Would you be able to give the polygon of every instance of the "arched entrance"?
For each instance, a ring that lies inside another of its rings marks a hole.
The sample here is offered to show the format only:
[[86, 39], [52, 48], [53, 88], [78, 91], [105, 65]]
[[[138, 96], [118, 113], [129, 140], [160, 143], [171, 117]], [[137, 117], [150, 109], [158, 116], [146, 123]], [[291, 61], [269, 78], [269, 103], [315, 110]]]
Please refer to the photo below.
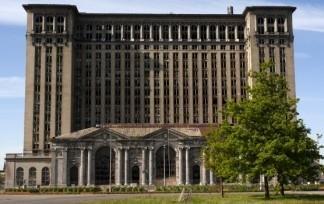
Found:
[[168, 185], [172, 185], [176, 184], [175, 172], [176, 172], [175, 162], [176, 158], [176, 153], [172, 147], [168, 146], [162, 146], [158, 150], [157, 149], [155, 163], [156, 161], [156, 181], [157, 183], [162, 185], [164, 184]]
[[112, 148], [108, 147], [103, 147], [98, 150], [97, 151], [95, 157], [95, 185], [105, 185], [114, 184], [115, 182], [115, 154]]
[[192, 183], [195, 184], [199, 184], [200, 182], [200, 166], [196, 164], [196, 166], [195, 164], [192, 168]]
[[139, 173], [139, 167], [137, 166], [133, 166], [132, 169], [132, 183], [136, 183], [139, 184], [139, 175], [140, 171]]
[[73, 165], [70, 169], [70, 185], [76, 185], [77, 187], [78, 183], [78, 167], [74, 165], [74, 167]]

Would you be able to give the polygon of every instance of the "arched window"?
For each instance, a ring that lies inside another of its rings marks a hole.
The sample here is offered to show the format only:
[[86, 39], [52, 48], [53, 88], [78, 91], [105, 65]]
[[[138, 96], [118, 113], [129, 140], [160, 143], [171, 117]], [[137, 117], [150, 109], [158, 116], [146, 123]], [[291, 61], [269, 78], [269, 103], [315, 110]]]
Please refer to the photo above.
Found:
[[269, 33], [273, 33], [274, 31], [274, 18], [272, 17], [268, 17], [267, 20], [267, 30]]
[[260, 34], [264, 34], [264, 18], [262, 17], [258, 17], [257, 20], [257, 32]]
[[284, 27], [285, 21], [284, 17], [279, 17], [277, 20], [277, 29], [279, 33], [283, 33], [284, 31]]
[[156, 179], [167, 183], [172, 182], [173, 177], [175, 177], [175, 173], [176, 169], [175, 164], [176, 154], [173, 148], [169, 146], [163, 146], [159, 148], [156, 153]]
[[225, 25], [220, 25], [219, 28], [219, 39], [221, 40], [225, 40], [225, 29], [226, 29]]
[[210, 34], [210, 39], [212, 40], [216, 40], [216, 26], [214, 25], [210, 25], [210, 32], [209, 30]]
[[16, 169], [16, 185], [18, 186], [22, 186], [24, 183], [24, 169], [20, 167]]
[[49, 169], [48, 167], [44, 167], [42, 170], [42, 177], [41, 182], [43, 186], [46, 186], [50, 184], [50, 176]]
[[36, 186], [36, 169], [35, 167], [31, 167], [29, 170], [28, 185], [31, 186]]

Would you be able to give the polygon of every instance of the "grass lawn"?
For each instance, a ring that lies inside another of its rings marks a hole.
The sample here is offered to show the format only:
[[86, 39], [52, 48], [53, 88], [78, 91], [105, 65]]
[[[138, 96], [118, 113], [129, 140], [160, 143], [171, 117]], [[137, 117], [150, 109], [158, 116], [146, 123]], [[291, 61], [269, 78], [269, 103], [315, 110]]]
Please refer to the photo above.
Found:
[[[305, 204], [324, 203], [324, 195], [293, 195], [291, 194], [284, 197], [277, 195], [271, 195], [271, 200], [264, 200], [263, 196], [262, 194], [240, 193], [231, 194], [227, 193], [229, 194], [225, 194], [225, 198], [221, 198], [219, 194], [193, 194], [190, 200], [182, 203], [193, 204], [228, 204], [235, 203], [258, 204], [264, 203], [269, 204]], [[178, 195], [171, 194], [171, 195], [164, 194], [164, 195], [148, 195], [144, 195], [136, 196], [130, 199], [129, 197], [116, 200], [98, 201], [91, 202], [86, 204], [158, 204], [177, 203]]]

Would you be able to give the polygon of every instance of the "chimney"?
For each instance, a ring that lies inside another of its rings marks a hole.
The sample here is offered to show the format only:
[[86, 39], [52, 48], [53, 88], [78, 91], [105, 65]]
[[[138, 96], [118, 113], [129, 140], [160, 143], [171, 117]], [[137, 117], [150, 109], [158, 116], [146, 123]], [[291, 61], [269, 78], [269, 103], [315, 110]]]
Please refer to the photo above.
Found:
[[233, 6], [228, 6], [227, 9], [227, 14], [229, 15], [233, 15]]

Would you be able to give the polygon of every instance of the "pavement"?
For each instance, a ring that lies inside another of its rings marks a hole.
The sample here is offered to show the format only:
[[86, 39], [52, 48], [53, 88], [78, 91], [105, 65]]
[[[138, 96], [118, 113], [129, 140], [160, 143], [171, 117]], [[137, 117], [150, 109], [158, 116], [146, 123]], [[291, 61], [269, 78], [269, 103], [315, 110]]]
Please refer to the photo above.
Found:
[[[86, 203], [91, 201], [110, 200], [115, 200], [147, 196], [155, 196], [164, 197], [175, 196], [175, 197], [179, 196], [179, 193], [146, 193], [142, 194], [74, 194], [70, 195], [62, 194], [58, 194], [54, 195], [50, 194], [34, 194], [18, 195], [0, 194], [0, 204], [22, 204], [20, 203], [27, 204], [73, 204]], [[291, 191], [287, 191], [286, 194], [301, 194], [320, 195], [324, 195], [324, 191], [297, 191], [295, 192]], [[246, 193], [247, 194], [263, 194], [263, 192], [254, 193], [256, 192]], [[204, 194], [203, 192], [198, 194]]]

